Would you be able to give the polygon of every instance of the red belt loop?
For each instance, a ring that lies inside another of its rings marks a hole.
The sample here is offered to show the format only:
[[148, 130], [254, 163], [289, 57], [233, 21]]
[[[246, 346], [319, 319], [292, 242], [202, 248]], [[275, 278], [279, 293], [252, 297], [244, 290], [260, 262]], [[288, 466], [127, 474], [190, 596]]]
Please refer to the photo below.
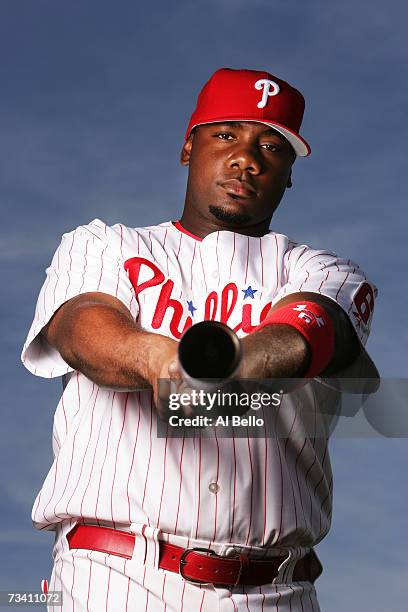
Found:
[[[208, 548], [184, 548], [160, 541], [159, 558], [158, 568], [180, 574], [186, 581], [199, 584], [212, 584], [216, 586], [232, 586], [243, 585], [260, 586], [264, 584], [272, 583], [278, 572], [279, 567], [286, 557], [274, 557], [267, 559], [253, 559], [244, 554], [238, 554], [233, 557], [225, 557]], [[122, 557], [128, 559], [132, 558], [135, 542], [135, 535], [129, 532], [93, 525], [77, 525], [67, 535], [67, 539], [70, 549], [82, 549], [93, 550]], [[312, 549], [296, 563], [293, 573], [293, 580], [314, 582], [322, 572], [322, 567], [319, 560]]]

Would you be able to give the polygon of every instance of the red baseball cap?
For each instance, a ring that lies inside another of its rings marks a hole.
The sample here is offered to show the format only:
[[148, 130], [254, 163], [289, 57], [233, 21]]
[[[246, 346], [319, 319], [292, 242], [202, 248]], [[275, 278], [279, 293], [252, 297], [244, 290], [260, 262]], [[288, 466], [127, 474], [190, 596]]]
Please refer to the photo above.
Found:
[[223, 68], [216, 71], [204, 86], [199, 94], [196, 108], [190, 119], [185, 138], [187, 140], [195, 126], [211, 123], [233, 121], [253, 121], [262, 123], [270, 126], [283, 135], [290, 142], [297, 156], [306, 156], [310, 154], [311, 150], [307, 142], [300, 136], [299, 132], [304, 112], [305, 102], [301, 93], [286, 82], [264, 71], [258, 71], [243, 69], [239, 70]]

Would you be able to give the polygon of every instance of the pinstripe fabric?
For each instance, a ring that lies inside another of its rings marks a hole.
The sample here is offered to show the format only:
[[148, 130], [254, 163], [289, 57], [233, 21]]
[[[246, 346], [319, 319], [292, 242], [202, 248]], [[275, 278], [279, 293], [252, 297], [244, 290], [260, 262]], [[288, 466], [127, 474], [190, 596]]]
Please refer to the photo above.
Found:
[[[237, 587], [230, 589], [208, 585], [197, 586], [184, 581], [178, 574], [158, 569], [154, 564], [144, 564], [95, 551], [77, 550], [68, 550], [65, 534], [73, 527], [73, 521], [69, 520], [58, 525], [54, 550], [55, 561], [50, 583], [50, 590], [61, 590], [63, 594], [62, 612], [99, 612], [103, 611], [116, 612], [129, 612], [134, 610], [148, 612], [217, 612], [264, 612], [320, 612], [313, 584], [306, 582], [292, 582], [288, 584], [266, 585], [259, 587]], [[145, 540], [136, 538], [136, 547], [140, 548], [139, 555], [144, 556]], [[151, 552], [154, 540], [150, 538], [147, 542], [147, 550]], [[49, 612], [57, 612], [61, 607], [49, 606]]]
[[[64, 235], [51, 263], [37, 303], [34, 319], [23, 350], [22, 361], [31, 372], [44, 377], [67, 375], [68, 382], [55, 413], [53, 433], [54, 462], [35, 501], [32, 514], [34, 525], [40, 529], [53, 529], [72, 520], [125, 527], [133, 523], [160, 529], [165, 540], [186, 546], [192, 541], [221, 551], [227, 542], [258, 555], [278, 554], [299, 547], [305, 552], [324, 537], [331, 524], [332, 477], [327, 446], [327, 424], [316, 409], [319, 399], [312, 384], [287, 397], [276, 410], [263, 410], [266, 438], [218, 437], [215, 431], [198, 438], [157, 438], [151, 393], [147, 390], [128, 393], [99, 388], [79, 372], [74, 372], [55, 350], [42, 341], [38, 334], [62, 303], [80, 293], [99, 291], [114, 295], [123, 302], [145, 330], [179, 338], [184, 328], [207, 317], [225, 321], [242, 337], [256, 326], [272, 304], [299, 290], [321, 293], [336, 301], [348, 314], [363, 344], [368, 337], [370, 320], [353, 306], [353, 298], [366, 286], [373, 296], [377, 292], [356, 264], [327, 251], [316, 251], [273, 232], [257, 239], [229, 232], [216, 232], [199, 241], [168, 222], [149, 228], [133, 229], [118, 225], [110, 227], [98, 220]], [[283, 588], [265, 587], [227, 594], [183, 585], [184, 592], [200, 591], [198, 600], [183, 609], [207, 609], [234, 610], [319, 610], [311, 585], [292, 585]], [[138, 610], [147, 595], [130, 575], [91, 553], [65, 553], [57, 558], [53, 578], [71, 589], [65, 598], [79, 601], [87, 591], [91, 603], [93, 584], [122, 584], [116, 588], [138, 601]], [[175, 609], [175, 602], [183, 602], [179, 579], [169, 574], [157, 593], [157, 581], [145, 607], [149, 610]], [[301, 408], [308, 414], [309, 424], [300, 418]], [[117, 609], [107, 598], [107, 609]], [[169, 598], [160, 595], [163, 588]]]

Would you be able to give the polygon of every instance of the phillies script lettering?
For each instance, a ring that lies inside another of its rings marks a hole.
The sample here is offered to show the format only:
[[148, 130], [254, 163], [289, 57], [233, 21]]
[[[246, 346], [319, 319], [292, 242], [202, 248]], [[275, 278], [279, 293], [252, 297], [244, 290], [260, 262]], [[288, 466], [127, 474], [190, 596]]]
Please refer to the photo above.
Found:
[[[174, 283], [170, 278], [166, 279], [162, 271], [152, 262], [142, 257], [134, 257], [127, 260], [124, 265], [137, 297], [146, 289], [156, 286], [162, 286], [156, 303], [151, 323], [152, 329], [160, 329], [167, 311], [171, 309], [172, 313], [169, 329], [174, 338], [180, 339], [183, 333], [194, 323], [190, 315], [185, 318], [184, 324], [180, 323], [186, 314], [186, 307], [172, 295]], [[235, 317], [239, 291], [235, 283], [230, 282], [218, 292], [212, 291], [206, 295], [204, 309], [204, 320], [217, 320], [229, 325], [230, 318]], [[267, 302], [262, 310], [258, 322], [252, 322], [252, 304], [243, 304], [240, 315], [240, 322], [233, 328], [235, 332], [241, 330], [245, 333], [250, 333], [262, 322], [270, 310], [271, 302]], [[148, 279], [140, 282], [141, 275], [145, 277], [147, 272], [151, 275]]]

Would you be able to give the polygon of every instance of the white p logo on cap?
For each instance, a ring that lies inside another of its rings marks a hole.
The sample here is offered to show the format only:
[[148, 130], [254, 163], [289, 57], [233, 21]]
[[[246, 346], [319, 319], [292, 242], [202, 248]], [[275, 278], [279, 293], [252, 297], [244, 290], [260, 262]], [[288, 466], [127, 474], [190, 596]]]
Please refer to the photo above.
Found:
[[266, 106], [269, 96], [274, 96], [278, 94], [280, 90], [279, 85], [275, 82], [271, 80], [267, 79], [259, 79], [255, 84], [255, 89], [259, 90], [263, 89], [262, 99], [257, 105], [258, 108], [263, 108]]

